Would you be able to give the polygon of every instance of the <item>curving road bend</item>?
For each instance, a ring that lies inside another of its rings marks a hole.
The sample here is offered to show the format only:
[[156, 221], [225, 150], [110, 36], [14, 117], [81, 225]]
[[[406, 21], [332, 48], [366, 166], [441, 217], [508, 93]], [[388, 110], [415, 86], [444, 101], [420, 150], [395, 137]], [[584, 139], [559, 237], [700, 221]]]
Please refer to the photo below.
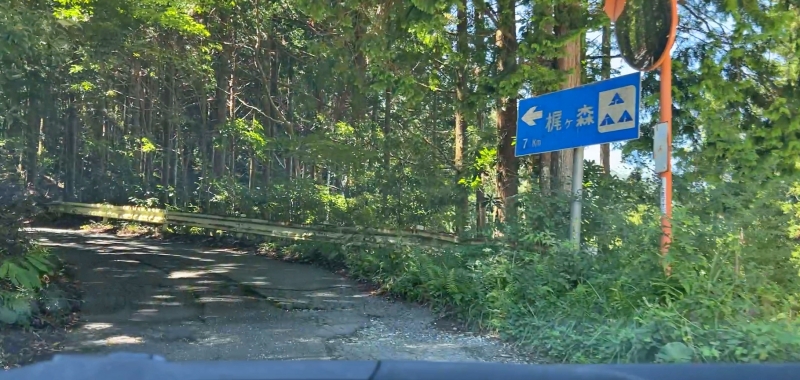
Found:
[[299, 359], [477, 361], [506, 362], [526, 362], [524, 358], [497, 340], [465, 333], [450, 332], [435, 326], [436, 318], [425, 308], [372, 296], [350, 280], [313, 266], [288, 263], [233, 251], [205, 248], [163, 241], [131, 239], [67, 230], [35, 229], [38, 238], [63, 260], [77, 267], [76, 275], [84, 291], [81, 325], [69, 333], [63, 348], [65, 352], [104, 353], [122, 351], [155, 353], [174, 361], [199, 360], [295, 360]]

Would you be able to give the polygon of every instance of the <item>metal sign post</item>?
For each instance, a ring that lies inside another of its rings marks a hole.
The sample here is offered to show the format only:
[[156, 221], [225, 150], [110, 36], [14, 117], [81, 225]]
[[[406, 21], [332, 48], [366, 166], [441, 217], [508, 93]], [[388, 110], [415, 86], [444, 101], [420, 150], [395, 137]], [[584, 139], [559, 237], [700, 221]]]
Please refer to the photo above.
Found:
[[[667, 255], [672, 238], [672, 167], [671, 163], [672, 141], [672, 80], [671, 49], [675, 41], [678, 21], [677, 0], [606, 0], [604, 8], [611, 21], [615, 23], [615, 34], [622, 57], [629, 66], [640, 71], [648, 71], [660, 69], [660, 94], [659, 103], [661, 123], [656, 127], [654, 143], [654, 158], [656, 162], [656, 170], [660, 173], [661, 183], [661, 222], [663, 234], [660, 240], [660, 250], [663, 257]], [[672, 272], [668, 264], [664, 266], [667, 274]]]
[[515, 153], [517, 157], [575, 148], [571, 188], [574, 198], [570, 210], [570, 238], [575, 244], [580, 244], [581, 218], [581, 202], [583, 178], [583, 159], [585, 146], [638, 139], [640, 135], [639, 126], [639, 118], [641, 83], [641, 74], [636, 73], [526, 99], [520, 100]]
[[[666, 126], [666, 150], [667, 160], [666, 170], [660, 174], [661, 178], [662, 191], [664, 195], [662, 199], [662, 236], [660, 244], [661, 252], [663, 256], [667, 255], [672, 239], [672, 227], [671, 223], [672, 213], [672, 169], [671, 164], [672, 142], [672, 98], [671, 89], [672, 85], [671, 58], [668, 54], [661, 66], [660, 75], [660, 119]], [[671, 270], [667, 267], [667, 273], [669, 274]]]
[[570, 210], [570, 240], [578, 246], [580, 246], [582, 221], [582, 189], [584, 169], [584, 147], [580, 147], [574, 149], [573, 160], [573, 168], [571, 190], [573, 197]]

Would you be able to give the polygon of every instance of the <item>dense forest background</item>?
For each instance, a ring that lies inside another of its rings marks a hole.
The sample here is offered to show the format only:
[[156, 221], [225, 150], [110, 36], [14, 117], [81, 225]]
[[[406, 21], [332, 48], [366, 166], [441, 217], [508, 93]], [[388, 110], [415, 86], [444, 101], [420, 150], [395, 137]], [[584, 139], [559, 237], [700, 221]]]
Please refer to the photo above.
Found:
[[[519, 94], [541, 94], [614, 76], [611, 60], [617, 56], [608, 19], [596, 1], [352, 0], [331, 1], [117, 0], [22, 0], [0, 2], [0, 146], [4, 171], [18, 174], [24, 184], [62, 200], [144, 205], [295, 223], [321, 223], [404, 229], [419, 225], [428, 230], [491, 238], [491, 244], [446, 252], [407, 248], [362, 250], [313, 244], [284, 246], [283, 250], [346, 263], [358, 275], [380, 282], [389, 290], [427, 302], [531, 347], [549, 360], [575, 362], [800, 359], [797, 307], [798, 169], [800, 153], [800, 36], [798, 4], [791, 1], [755, 1], [681, 0], [680, 19], [673, 64], [673, 134], [675, 138], [675, 241], [665, 262], [659, 257], [657, 178], [647, 164], [657, 109], [658, 72], [644, 73], [643, 138], [620, 146], [635, 172], [623, 179], [610, 173], [609, 146], [602, 147], [601, 166], [587, 163], [582, 248], [566, 244], [572, 151], [562, 151], [521, 158], [513, 157]], [[663, 265], [672, 266], [672, 277], [664, 274]]]

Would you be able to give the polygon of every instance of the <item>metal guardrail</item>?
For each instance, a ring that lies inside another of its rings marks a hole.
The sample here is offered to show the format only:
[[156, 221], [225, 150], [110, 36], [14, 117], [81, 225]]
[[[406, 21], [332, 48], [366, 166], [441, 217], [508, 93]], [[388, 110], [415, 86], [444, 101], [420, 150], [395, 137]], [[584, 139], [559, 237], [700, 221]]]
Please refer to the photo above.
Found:
[[438, 234], [422, 231], [391, 231], [387, 230], [327, 225], [295, 225], [271, 222], [258, 219], [190, 213], [134, 206], [117, 206], [105, 204], [90, 204], [67, 202], [58, 202], [47, 205], [49, 212], [140, 222], [165, 226], [170, 225], [178, 225], [231, 232], [296, 240], [308, 240], [334, 242], [347, 245], [405, 245], [442, 247], [461, 243], [455, 235]]
[[103, 204], [88, 204], [65, 202], [57, 202], [48, 205], [48, 210], [54, 212], [77, 215], [89, 216], [131, 221], [135, 221], [154, 224], [167, 224], [167, 210], [140, 207], [136, 206], [118, 206]]

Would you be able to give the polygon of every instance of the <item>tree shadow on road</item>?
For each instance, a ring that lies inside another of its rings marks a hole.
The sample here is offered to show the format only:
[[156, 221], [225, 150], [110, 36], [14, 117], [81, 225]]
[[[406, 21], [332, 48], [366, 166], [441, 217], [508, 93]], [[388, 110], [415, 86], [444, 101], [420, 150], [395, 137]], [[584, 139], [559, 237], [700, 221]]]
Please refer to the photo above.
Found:
[[[112, 348], [116, 350], [158, 352], [169, 344], [218, 345], [232, 344], [242, 334], [212, 334], [213, 330], [227, 330], [219, 326], [226, 324], [247, 324], [254, 320], [276, 320], [270, 316], [290, 311], [346, 309], [358, 306], [365, 295], [357, 291], [345, 278], [322, 270], [310, 270], [308, 266], [280, 262], [220, 249], [204, 249], [166, 242], [146, 241], [73, 231], [36, 229], [35, 233], [43, 245], [51, 247], [58, 256], [78, 267], [77, 276], [85, 295], [80, 326], [72, 332], [63, 349], [70, 352], [103, 352]], [[297, 335], [290, 323], [282, 321], [274, 326], [265, 326], [269, 331], [259, 331], [264, 334], [284, 337], [282, 344], [292, 343], [286, 336]]]

